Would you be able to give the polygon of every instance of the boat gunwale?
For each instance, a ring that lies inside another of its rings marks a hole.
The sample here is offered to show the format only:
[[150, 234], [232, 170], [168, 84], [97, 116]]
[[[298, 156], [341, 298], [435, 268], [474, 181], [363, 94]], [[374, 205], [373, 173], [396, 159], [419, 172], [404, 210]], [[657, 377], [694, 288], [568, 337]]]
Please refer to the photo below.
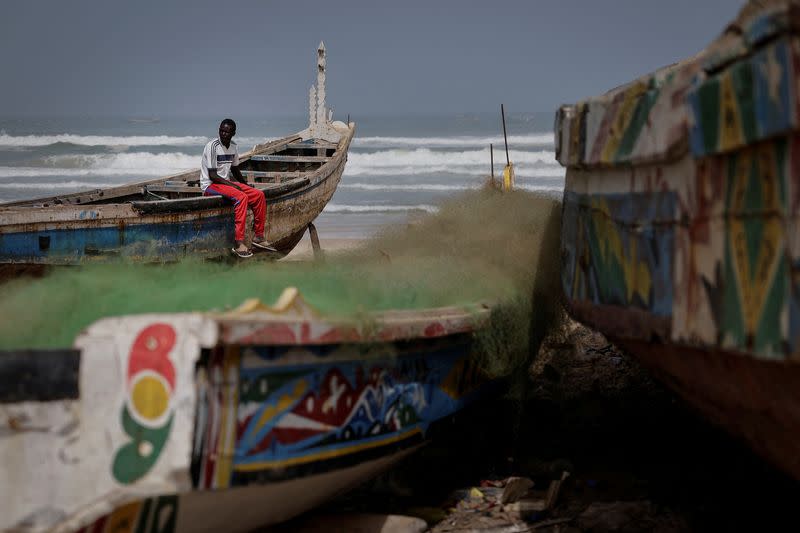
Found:
[[[101, 194], [117, 193], [121, 196], [145, 194], [147, 186], [159, 185], [171, 181], [195, 181], [198, 177], [199, 170], [187, 170], [177, 173], [148, 180], [99, 189], [92, 189], [57, 196], [43, 197], [0, 204], [0, 216], [5, 212], [20, 210], [40, 209], [55, 210], [71, 207], [82, 208], [95, 208], [99, 206], [116, 206], [127, 205], [134, 201], [95, 203], [93, 199], [87, 202], [64, 203], [65, 199]], [[354, 124], [350, 122], [347, 126], [347, 132], [342, 134], [333, 154], [319, 167], [305, 172], [296, 170], [292, 179], [303, 177], [310, 179], [310, 185], [298, 191], [289, 191], [293, 193], [308, 189], [318, 181], [335, 171], [348, 149], [355, 132]], [[277, 152], [283, 149], [288, 145], [303, 138], [300, 132], [295, 134], [257, 145], [240, 157], [240, 165], [248, 161], [251, 156]], [[260, 185], [274, 185], [272, 184], [249, 183], [256, 188]], [[166, 201], [181, 200], [186, 198], [158, 200], [152, 201]], [[280, 196], [270, 201], [279, 201]], [[0, 232], [2, 232], [2, 222], [0, 222]]]
[[[437, 338], [453, 335], [475, 332], [488, 324], [492, 308], [486, 303], [464, 306], [451, 306], [417, 309], [395, 309], [371, 312], [358, 316], [349, 317], [280, 315], [267, 311], [256, 311], [241, 315], [226, 313], [221, 314], [209, 313], [205, 314], [217, 323], [220, 334], [218, 343], [224, 345], [314, 345], [348, 343], [368, 343]], [[314, 338], [300, 338], [292, 343], [283, 338], [275, 339], [270, 338], [281, 328], [302, 328], [308, 326], [318, 329], [330, 328], [325, 336]]]
[[[47, 225], [70, 224], [101, 226], [115, 226], [121, 223], [139, 224], [159, 221], [162, 217], [176, 217], [174, 212], [140, 214], [133, 205], [137, 200], [117, 203], [98, 203], [64, 204], [48, 206], [36, 205], [18, 205], [0, 204], [0, 234], [33, 230], [25, 227], [35, 225], [37, 230], [48, 229]], [[270, 198], [270, 204], [284, 202], [305, 194], [323, 184], [340, 169], [346, 160], [346, 154], [355, 131], [354, 125], [349, 125], [347, 134], [343, 134], [336, 151], [325, 164], [303, 176], [291, 179], [305, 179], [309, 182], [301, 187]], [[216, 216], [232, 209], [231, 205], [211, 205], [209, 206], [183, 212], [180, 216], [188, 220], [198, 216]], [[189, 200], [203, 200], [202, 196], [152, 201], [165, 203]], [[149, 184], [158, 184], [171, 179], [167, 177], [147, 182]], [[213, 204], [217, 203], [215, 197], [205, 197]], [[3, 220], [9, 217], [21, 218], [26, 220]], [[286, 137], [280, 140], [297, 139], [296, 135]], [[119, 187], [133, 187], [143, 185], [139, 183]], [[85, 212], [93, 212], [93, 216], [86, 216]], [[248, 158], [256, 150], [247, 153]], [[44, 228], [37, 227], [44, 224]]]

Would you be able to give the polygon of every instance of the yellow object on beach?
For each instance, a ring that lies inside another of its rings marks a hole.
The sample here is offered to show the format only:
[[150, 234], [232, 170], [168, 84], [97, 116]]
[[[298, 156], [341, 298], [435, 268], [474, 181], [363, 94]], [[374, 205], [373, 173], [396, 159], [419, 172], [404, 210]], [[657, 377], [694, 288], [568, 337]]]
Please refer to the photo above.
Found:
[[300, 317], [311, 318], [315, 318], [319, 316], [319, 312], [307, 303], [296, 287], [288, 287], [283, 290], [281, 295], [275, 304], [271, 306], [264, 304], [259, 298], [248, 298], [238, 307], [226, 313], [230, 315], [244, 315], [255, 312], [264, 312], [277, 315], [291, 314]]
[[502, 191], [511, 191], [514, 187], [515, 181], [515, 177], [512, 163], [510, 163], [505, 166], [503, 173], [503, 178]]

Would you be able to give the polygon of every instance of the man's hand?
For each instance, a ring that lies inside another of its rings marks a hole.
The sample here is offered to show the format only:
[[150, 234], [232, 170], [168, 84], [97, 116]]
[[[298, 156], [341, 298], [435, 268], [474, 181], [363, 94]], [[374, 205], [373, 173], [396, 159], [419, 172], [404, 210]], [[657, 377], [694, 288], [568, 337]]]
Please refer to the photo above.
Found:
[[208, 169], [209, 177], [213, 184], [214, 183], [230, 186], [237, 189], [237, 190], [242, 191], [242, 189], [234, 182], [221, 177], [217, 174], [216, 169]]

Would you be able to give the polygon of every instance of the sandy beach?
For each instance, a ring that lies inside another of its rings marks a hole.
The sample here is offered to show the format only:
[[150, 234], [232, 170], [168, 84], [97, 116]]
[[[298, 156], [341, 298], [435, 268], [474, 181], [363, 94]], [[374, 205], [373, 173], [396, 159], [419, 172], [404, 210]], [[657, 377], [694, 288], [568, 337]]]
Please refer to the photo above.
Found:
[[[419, 222], [425, 214], [421, 212], [369, 214], [343, 214], [334, 215], [323, 212], [314, 222], [319, 238], [321, 248], [325, 257], [334, 256], [357, 248], [361, 245], [365, 244], [372, 238], [392, 229], [411, 226]], [[296, 247], [281, 261], [305, 261], [314, 259], [313, 249], [309, 232], [306, 232]]]
[[[320, 239], [320, 246], [324, 256], [329, 257], [355, 249], [367, 242], [367, 238], [329, 238], [325, 239]], [[294, 249], [285, 257], [281, 261], [287, 262], [300, 261], [312, 261], [315, 259], [311, 239], [307, 233]]]

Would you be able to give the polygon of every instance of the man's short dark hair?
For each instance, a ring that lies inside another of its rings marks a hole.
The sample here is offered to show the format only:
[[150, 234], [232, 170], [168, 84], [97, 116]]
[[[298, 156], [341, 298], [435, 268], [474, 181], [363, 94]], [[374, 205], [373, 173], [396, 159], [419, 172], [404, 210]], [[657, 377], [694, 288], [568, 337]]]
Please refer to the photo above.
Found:
[[219, 127], [222, 128], [222, 126], [226, 125], [226, 124], [232, 127], [235, 132], [236, 128], [236, 124], [234, 120], [229, 118], [224, 118], [226, 119], [222, 120]]

